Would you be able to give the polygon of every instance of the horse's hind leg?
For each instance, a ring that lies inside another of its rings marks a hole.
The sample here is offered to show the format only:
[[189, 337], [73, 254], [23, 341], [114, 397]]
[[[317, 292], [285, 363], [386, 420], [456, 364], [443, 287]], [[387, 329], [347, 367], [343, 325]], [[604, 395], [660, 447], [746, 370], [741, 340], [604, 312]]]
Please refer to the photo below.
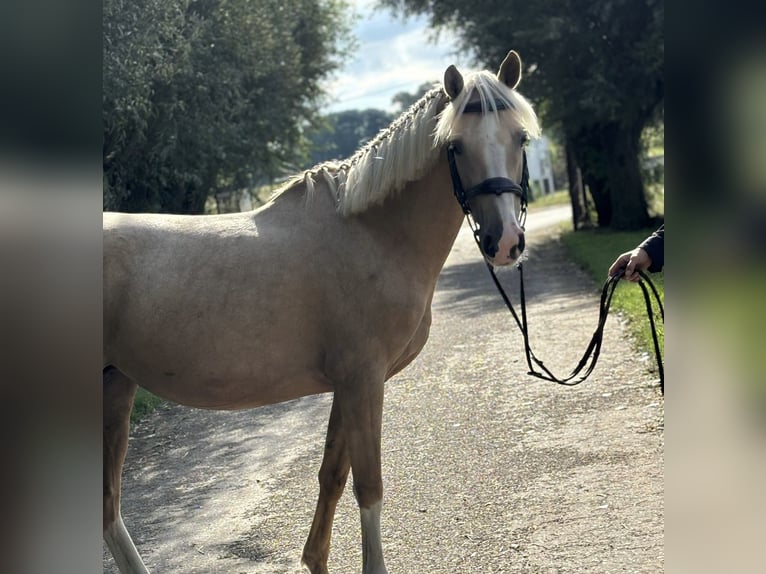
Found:
[[144, 565], [123, 522], [120, 511], [121, 474], [128, 444], [130, 416], [137, 385], [116, 369], [110, 367], [103, 371], [103, 519], [104, 537], [119, 569], [122, 574], [149, 574]]
[[350, 461], [343, 431], [339, 405], [337, 401], [333, 400], [325, 445], [324, 457], [319, 473], [320, 492], [314, 517], [309, 535], [303, 551], [302, 561], [308, 568], [312, 574], [328, 574], [327, 565], [333, 520], [337, 503], [344, 489], [350, 469]]

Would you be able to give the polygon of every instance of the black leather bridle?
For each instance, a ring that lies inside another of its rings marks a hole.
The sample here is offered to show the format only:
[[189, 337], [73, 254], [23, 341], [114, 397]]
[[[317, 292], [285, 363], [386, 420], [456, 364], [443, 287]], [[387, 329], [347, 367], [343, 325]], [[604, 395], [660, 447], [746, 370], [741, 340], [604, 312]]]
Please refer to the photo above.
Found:
[[[603, 341], [603, 332], [614, 292], [621, 277], [622, 273], [609, 277], [603, 285], [599, 309], [599, 319], [597, 327], [579, 363], [568, 376], [561, 378], [554, 375], [534, 353], [530, 347], [523, 276], [523, 267], [521, 261], [517, 265], [519, 272], [521, 318], [517, 313], [495, 273], [493, 265], [485, 257], [485, 262], [495, 285], [514, 319], [523, 336], [527, 364], [529, 369], [528, 374], [541, 379], [568, 386], [576, 385], [583, 381], [591, 374], [597, 363]], [[447, 146], [447, 157], [455, 196], [462, 209], [471, 228], [479, 250], [483, 253], [479, 236], [479, 229], [468, 204], [470, 199], [483, 194], [493, 194], [512, 193], [521, 199], [521, 211], [519, 217], [519, 226], [524, 230], [529, 194], [529, 177], [526, 154], [523, 152], [522, 178], [519, 184], [508, 178], [499, 177], [487, 179], [466, 191], [462, 185], [455, 158], [456, 151], [453, 143]], [[641, 271], [639, 285], [642, 290], [650, 323], [660, 380], [660, 388], [664, 395], [664, 368], [654, 318], [654, 312], [650, 295], [645, 283], [648, 285], [664, 322], [664, 309], [659, 295], [651, 280]], [[483, 113], [485, 109], [480, 101], [467, 103], [463, 113]], [[500, 100], [494, 100], [496, 110], [508, 109], [507, 105]]]

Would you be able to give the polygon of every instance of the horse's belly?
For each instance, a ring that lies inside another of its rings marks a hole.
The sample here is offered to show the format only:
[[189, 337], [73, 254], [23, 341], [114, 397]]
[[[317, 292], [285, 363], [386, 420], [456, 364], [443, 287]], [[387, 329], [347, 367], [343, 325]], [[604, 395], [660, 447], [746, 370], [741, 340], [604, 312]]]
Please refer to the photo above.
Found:
[[333, 388], [327, 379], [320, 373], [309, 372], [284, 374], [276, 378], [265, 374], [245, 376], [232, 374], [228, 376], [221, 374], [213, 376], [170, 371], [166, 370], [161, 372], [125, 373], [140, 386], [165, 399], [191, 407], [224, 410], [234, 410], [251, 408], [288, 401], [309, 395], [331, 392]]

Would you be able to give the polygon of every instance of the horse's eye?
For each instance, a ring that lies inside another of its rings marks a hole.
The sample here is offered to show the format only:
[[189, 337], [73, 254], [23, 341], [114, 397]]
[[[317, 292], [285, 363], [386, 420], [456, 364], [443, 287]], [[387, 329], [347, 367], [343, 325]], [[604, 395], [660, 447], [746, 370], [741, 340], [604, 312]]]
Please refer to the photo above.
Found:
[[450, 143], [450, 145], [456, 155], [461, 155], [463, 152], [463, 145], [461, 141], [459, 140], [455, 140]]

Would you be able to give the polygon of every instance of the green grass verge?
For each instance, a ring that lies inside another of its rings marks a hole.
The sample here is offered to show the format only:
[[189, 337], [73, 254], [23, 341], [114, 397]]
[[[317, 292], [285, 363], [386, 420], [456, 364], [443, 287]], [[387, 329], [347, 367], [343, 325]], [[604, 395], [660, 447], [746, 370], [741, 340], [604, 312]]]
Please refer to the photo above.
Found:
[[139, 387], [135, 396], [133, 408], [131, 414], [131, 424], [134, 424], [153, 411], [163, 400], [144, 389]]
[[[591, 275], [599, 286], [606, 280], [608, 268], [620, 254], [633, 249], [655, 230], [653, 229], [629, 232], [618, 232], [607, 230], [596, 229], [592, 230], [570, 231], [562, 234], [562, 241], [574, 260]], [[626, 317], [631, 334], [635, 337], [640, 349], [654, 355], [654, 350], [650, 327], [646, 312], [642, 291], [639, 286], [623, 280], [616, 290], [612, 302], [612, 312], [619, 311]], [[664, 306], [664, 272], [650, 274], [651, 280], [657, 288]], [[664, 325], [658, 316], [656, 321], [660, 345], [664, 355]]]
[[529, 205], [530, 209], [561, 205], [569, 205], [571, 202], [568, 190], [558, 190], [550, 194], [541, 196], [533, 200]]

